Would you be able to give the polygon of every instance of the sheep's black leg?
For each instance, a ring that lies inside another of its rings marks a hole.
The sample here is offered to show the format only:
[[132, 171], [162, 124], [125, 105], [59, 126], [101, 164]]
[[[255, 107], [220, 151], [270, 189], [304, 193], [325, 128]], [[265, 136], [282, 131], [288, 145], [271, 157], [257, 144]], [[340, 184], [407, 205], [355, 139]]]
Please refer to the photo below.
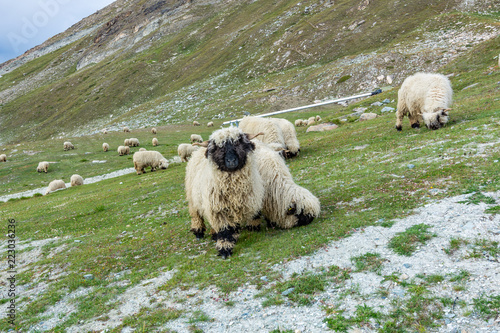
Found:
[[192, 209], [191, 204], [189, 207], [191, 218], [191, 232], [195, 235], [197, 239], [201, 239], [204, 237], [204, 233], [206, 229], [203, 218], [198, 213], [196, 210]]
[[216, 235], [216, 247], [219, 253], [218, 255], [225, 259], [232, 255], [232, 251], [237, 240], [239, 236], [239, 227], [230, 227], [230, 226], [220, 231]]
[[206, 230], [206, 229], [203, 225], [203, 227], [198, 229], [192, 228], [191, 231], [195, 235], [197, 239], [203, 239], [204, 235], [204, 233]]

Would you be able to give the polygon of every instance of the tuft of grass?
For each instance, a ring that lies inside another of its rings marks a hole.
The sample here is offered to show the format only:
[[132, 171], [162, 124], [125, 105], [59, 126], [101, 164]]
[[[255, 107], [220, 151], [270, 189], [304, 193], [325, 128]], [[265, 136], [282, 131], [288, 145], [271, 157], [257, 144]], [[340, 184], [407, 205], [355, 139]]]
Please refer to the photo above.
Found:
[[426, 244], [424, 243], [437, 235], [428, 232], [428, 230], [431, 226], [423, 224], [419, 224], [413, 226], [409, 228], [405, 231], [397, 234], [389, 241], [388, 247], [394, 250], [398, 254], [407, 256], [411, 256], [413, 252], [417, 249], [417, 244]]
[[370, 307], [365, 304], [356, 306], [356, 310], [353, 316], [349, 318], [344, 317], [342, 314], [338, 314], [333, 317], [325, 318], [324, 321], [330, 329], [339, 332], [348, 332], [349, 328], [354, 325], [357, 325], [362, 327], [370, 324], [370, 320], [373, 319], [378, 323], [383, 319], [384, 315]]
[[366, 253], [366, 254], [356, 257], [351, 258], [351, 262], [353, 262], [356, 268], [356, 272], [365, 271], [370, 271], [380, 275], [380, 273], [383, 267], [383, 263], [387, 260], [382, 258], [381, 258], [380, 254], [376, 253]]
[[485, 210], [486, 213], [496, 215], [496, 214], [500, 214], [500, 205], [495, 206], [491, 207], [490, 207]]
[[461, 201], [458, 203], [474, 204], [476, 205], [482, 202], [488, 204], [495, 204], [496, 202], [494, 198], [484, 195], [482, 192], [478, 191], [474, 191], [472, 195], [468, 197], [466, 201]]
[[195, 310], [197, 311], [193, 311], [193, 312], [190, 319], [189, 318], [188, 323], [192, 324], [200, 322], [208, 322], [214, 320], [206, 314], [206, 313], [201, 310]]
[[469, 243], [467, 240], [459, 238], [452, 238], [449, 243], [449, 247], [442, 250], [448, 255], [451, 255], [458, 250], [461, 246], [469, 244]]
[[497, 318], [500, 314], [500, 295], [488, 296], [483, 295], [479, 298], [473, 300], [474, 305], [474, 309], [479, 315], [482, 319], [488, 320], [491, 318]]

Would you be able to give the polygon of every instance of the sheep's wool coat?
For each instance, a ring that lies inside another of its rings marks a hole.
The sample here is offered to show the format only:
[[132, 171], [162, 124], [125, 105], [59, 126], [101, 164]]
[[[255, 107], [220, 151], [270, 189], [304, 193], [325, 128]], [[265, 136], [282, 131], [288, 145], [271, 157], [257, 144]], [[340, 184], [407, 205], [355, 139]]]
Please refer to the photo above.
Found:
[[49, 193], [59, 189], [65, 189], [66, 187], [66, 186], [63, 180], [54, 180], [50, 182], [46, 191], [45, 194], [46, 195]]
[[49, 163], [45, 161], [41, 162], [39, 162], [37, 169], [38, 172], [43, 172], [47, 173], [48, 171]]
[[75, 174], [71, 176], [70, 180], [71, 186], [76, 186], [85, 184], [84, 183], [83, 178], [79, 175]]
[[198, 146], [194, 146], [190, 144], [180, 144], [178, 147], [178, 154], [180, 157], [182, 162], [186, 162], [188, 161], [187, 158], [189, 158], [192, 154], [195, 151], [200, 147]]
[[[190, 213], [192, 217], [198, 215], [208, 220], [209, 224], [216, 233], [228, 227], [238, 228], [247, 224], [261, 210], [264, 193], [264, 187], [252, 152], [248, 153], [246, 163], [243, 168], [233, 172], [221, 171], [211, 159], [206, 157], [207, 148], [201, 148], [194, 152], [186, 168], [186, 193], [189, 204]], [[226, 141], [230, 140], [236, 142], [243, 133], [236, 128], [231, 127], [214, 132], [210, 138], [219, 147], [223, 147]]]
[[310, 191], [294, 183], [293, 179], [286, 164], [279, 154], [264, 144], [258, 143], [254, 140], [256, 144], [255, 157], [258, 162], [259, 171], [264, 182], [265, 189], [265, 193], [262, 212], [267, 219], [281, 228], [291, 228], [297, 225], [297, 217], [294, 215], [287, 215], [288, 210], [291, 206], [295, 206], [296, 212], [310, 215], [314, 217], [318, 216], [320, 212], [320, 203], [318, 198], [313, 195]]
[[286, 148], [285, 141], [282, 129], [274, 122], [267, 118], [264, 118], [248, 116], [243, 118], [239, 124], [239, 128], [244, 132], [250, 134], [256, 134], [263, 131], [264, 135], [256, 138], [255, 139], [268, 144], [271, 148], [277, 151], [282, 150]]
[[134, 153], [133, 158], [134, 167], [138, 174], [142, 173], [146, 167], [151, 167], [151, 171], [153, 171], [160, 167], [168, 168], [168, 161], [164, 158], [160, 152], [154, 151], [139, 151]]

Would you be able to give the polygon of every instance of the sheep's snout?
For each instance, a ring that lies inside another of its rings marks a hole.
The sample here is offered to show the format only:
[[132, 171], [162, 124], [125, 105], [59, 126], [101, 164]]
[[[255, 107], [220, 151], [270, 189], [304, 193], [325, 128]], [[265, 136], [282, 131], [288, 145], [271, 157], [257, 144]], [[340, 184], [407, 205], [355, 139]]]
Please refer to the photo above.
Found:
[[226, 142], [226, 150], [224, 158], [224, 162], [226, 167], [229, 171], [232, 171], [238, 168], [239, 164], [239, 158], [234, 146], [232, 143], [228, 142], [227, 144]]
[[296, 216], [298, 220], [297, 224], [298, 226], [302, 226], [310, 224], [313, 221], [314, 217], [313, 215], [307, 214], [300, 213], [300, 214], [294, 216]]

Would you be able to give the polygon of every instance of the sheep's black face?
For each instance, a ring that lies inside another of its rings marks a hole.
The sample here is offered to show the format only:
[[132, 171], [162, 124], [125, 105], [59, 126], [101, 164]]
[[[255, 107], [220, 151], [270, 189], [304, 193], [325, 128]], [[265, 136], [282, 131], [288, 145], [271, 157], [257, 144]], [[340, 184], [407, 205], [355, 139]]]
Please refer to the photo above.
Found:
[[213, 141], [209, 142], [206, 153], [206, 157], [210, 157], [221, 171], [232, 172], [242, 169], [246, 164], [248, 153], [255, 149], [254, 143], [250, 141], [246, 135], [241, 135], [238, 140], [234, 142], [228, 140], [222, 147], [218, 147]]
[[289, 215], [294, 215], [294, 216], [297, 220], [296, 225], [298, 226], [302, 226], [310, 224], [313, 220], [315, 216], [308, 214], [304, 214], [303, 210], [299, 213], [297, 213], [296, 206], [294, 202], [288, 209], [286, 214]]

